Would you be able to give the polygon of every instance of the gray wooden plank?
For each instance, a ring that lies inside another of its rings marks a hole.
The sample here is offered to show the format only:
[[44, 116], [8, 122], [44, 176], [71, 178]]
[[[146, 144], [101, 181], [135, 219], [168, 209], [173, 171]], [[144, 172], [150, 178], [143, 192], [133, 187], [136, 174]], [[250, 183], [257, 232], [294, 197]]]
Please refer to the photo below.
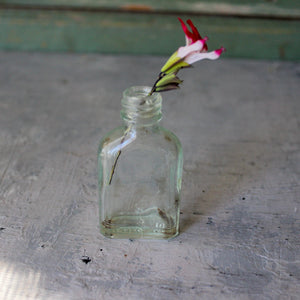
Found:
[[[181, 234], [171, 241], [107, 240], [99, 234], [98, 219], [96, 159], [97, 144], [103, 134], [119, 124], [120, 96], [125, 87], [138, 84], [151, 84], [166, 57], [145, 57], [98, 55], [77, 55], [22, 53], [0, 53], [0, 203], [0, 299], [130, 299], [245, 299], [297, 299], [300, 289], [299, 240], [299, 164], [299, 83], [300, 65], [296, 63], [220, 59], [214, 62], [203, 61], [192, 69], [182, 71], [181, 77], [185, 80], [181, 90], [164, 94], [164, 126], [174, 131], [181, 139], [185, 157], [181, 211]], [[89, 256], [92, 261], [86, 264], [81, 260], [83, 255]]]

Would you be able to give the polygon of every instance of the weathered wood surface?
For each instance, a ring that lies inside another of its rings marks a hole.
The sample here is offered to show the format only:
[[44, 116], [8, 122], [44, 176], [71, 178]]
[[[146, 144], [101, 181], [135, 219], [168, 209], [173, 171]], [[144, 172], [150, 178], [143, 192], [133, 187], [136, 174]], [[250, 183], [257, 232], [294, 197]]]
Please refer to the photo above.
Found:
[[[300, 185], [299, 126], [300, 64], [293, 63], [235, 60], [204, 61], [193, 69], [182, 71], [181, 77], [186, 80], [181, 90], [164, 94], [164, 125], [175, 132], [182, 141], [185, 156], [181, 222], [181, 234], [171, 241], [109, 240], [99, 234], [98, 217], [96, 160], [97, 145], [102, 135], [120, 123], [119, 114], [121, 93], [128, 85], [151, 84], [166, 57], [130, 57], [122, 56], [0, 53], [0, 287], [0, 299], [256, 299], [298, 299], [300, 291], [300, 222], [299, 217]], [[83, 262], [87, 255], [92, 261]]]
[[257, 0], [253, 1], [223, 0], [205, 1], [193, 0], [178, 1], [172, 0], [136, 0], [132, 1], [88, 0], [61, 1], [57, 0], [4, 0], [0, 1], [0, 49], [5, 50], [90, 52], [122, 54], [126, 53], [135, 54], [168, 55], [184, 43], [184, 37], [176, 17], [192, 18], [202, 34], [210, 37], [209, 48], [224, 46], [230, 48], [230, 52], [225, 53], [225, 57], [230, 57], [289, 60], [300, 60], [299, 50], [300, 46], [300, 2], [291, 0], [267, 1]]
[[300, 5], [299, 1], [291, 0], [278, 0], [274, 1], [270, 0], [188, 0], [132, 0], [129, 1], [119, 0], [110, 1], [112, 0], [58, 0], [0, 0], [0, 4], [2, 3], [8, 5], [24, 5], [24, 7], [32, 7], [36, 6], [43, 7], [74, 7], [98, 9], [107, 9], [131, 11], [150, 12], [159, 12], [196, 13], [205, 14], [236, 15], [249, 17], [250, 16], [260, 16], [283, 17], [287, 18], [300, 17]]

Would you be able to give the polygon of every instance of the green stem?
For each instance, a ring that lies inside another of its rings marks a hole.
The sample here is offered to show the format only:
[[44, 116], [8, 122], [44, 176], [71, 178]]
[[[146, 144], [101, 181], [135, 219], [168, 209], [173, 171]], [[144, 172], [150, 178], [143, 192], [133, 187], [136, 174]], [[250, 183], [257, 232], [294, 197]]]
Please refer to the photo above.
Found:
[[156, 88], [156, 84], [161, 80], [161, 78], [165, 76], [165, 73], [161, 72], [158, 77], [153, 86], [149, 94], [147, 95], [150, 96], [154, 93]]
[[[117, 164], [118, 161], [122, 151], [120, 149], [117, 154], [116, 158], [112, 167], [109, 179], [109, 185], [111, 185], [112, 181], [115, 171]], [[148, 96], [151, 96], [155, 91], [157, 82], [165, 75], [162, 73], [160, 73], [158, 78], [155, 82]], [[124, 142], [127, 135], [131, 128], [131, 126], [129, 126], [125, 132], [123, 137], [120, 143], [120, 148]], [[139, 104], [141, 105], [145, 103], [145, 99], [144, 101]]]
[[[121, 154], [122, 150], [120, 149], [117, 154], [117, 156], [111, 170], [109, 181], [109, 185], [111, 185], [113, 177], [113, 175], [114, 175], [118, 160]], [[131, 128], [131, 124], [126, 130], [122, 139], [120, 143], [120, 148], [124, 142], [127, 135]]]

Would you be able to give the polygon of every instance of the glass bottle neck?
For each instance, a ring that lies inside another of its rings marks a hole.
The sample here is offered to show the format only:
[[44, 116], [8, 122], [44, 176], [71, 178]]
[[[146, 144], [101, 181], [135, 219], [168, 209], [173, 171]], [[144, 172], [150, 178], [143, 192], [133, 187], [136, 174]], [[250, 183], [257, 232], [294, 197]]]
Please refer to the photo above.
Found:
[[126, 126], [132, 126], [139, 127], [152, 126], [158, 124], [162, 117], [161, 109], [162, 99], [160, 94], [156, 93], [149, 95], [151, 88], [144, 86], [135, 86], [127, 89], [123, 92], [121, 116]]

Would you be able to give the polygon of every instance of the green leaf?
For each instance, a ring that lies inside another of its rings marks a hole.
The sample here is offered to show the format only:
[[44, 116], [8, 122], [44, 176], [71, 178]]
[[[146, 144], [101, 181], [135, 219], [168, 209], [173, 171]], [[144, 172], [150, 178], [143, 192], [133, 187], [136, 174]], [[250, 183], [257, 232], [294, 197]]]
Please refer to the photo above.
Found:
[[167, 91], [175, 89], [179, 89], [179, 87], [177, 83], [172, 83], [161, 87], [157, 87], [155, 88], [155, 92], [160, 92]]
[[164, 76], [156, 83], [156, 87], [161, 87], [172, 83], [179, 84], [183, 82], [183, 81], [179, 79], [176, 75], [176, 73], [171, 73], [169, 74], [168, 74]]

